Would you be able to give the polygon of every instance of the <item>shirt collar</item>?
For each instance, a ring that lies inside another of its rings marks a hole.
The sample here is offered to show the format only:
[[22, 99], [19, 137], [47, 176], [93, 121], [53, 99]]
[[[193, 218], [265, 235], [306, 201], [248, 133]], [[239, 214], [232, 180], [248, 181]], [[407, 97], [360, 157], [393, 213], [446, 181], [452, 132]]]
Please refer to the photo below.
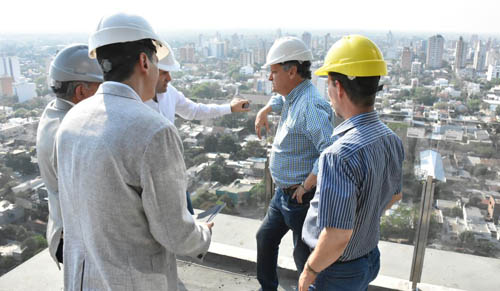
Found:
[[296, 97], [302, 95], [303, 91], [312, 84], [310, 80], [308, 79], [307, 79], [303, 81], [292, 90], [285, 98], [285, 100], [290, 101], [288, 102], [292, 103]]
[[139, 95], [137, 93], [133, 88], [126, 84], [120, 82], [110, 81], [106, 81], [100, 85], [98, 90], [96, 94], [109, 94], [128, 98], [135, 99], [138, 101], [143, 102]]
[[365, 113], [359, 114], [348, 119], [344, 121], [335, 128], [333, 132], [333, 136], [342, 134], [346, 132], [355, 127], [358, 127], [367, 124], [372, 123], [379, 120], [378, 115], [376, 111], [373, 111]]

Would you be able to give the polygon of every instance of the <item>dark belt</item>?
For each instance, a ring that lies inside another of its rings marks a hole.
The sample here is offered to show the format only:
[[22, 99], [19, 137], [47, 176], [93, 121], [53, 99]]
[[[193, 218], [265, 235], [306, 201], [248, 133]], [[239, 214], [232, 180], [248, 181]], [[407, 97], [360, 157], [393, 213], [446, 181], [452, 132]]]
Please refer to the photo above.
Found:
[[[338, 260], [333, 263], [332, 265], [335, 264], [341, 264], [350, 263], [364, 258], [368, 258], [369, 256], [373, 251], [373, 250], [362, 256], [351, 260], [341, 261]], [[311, 254], [314, 250], [314, 248], [309, 247]]]
[[[282, 191], [287, 195], [293, 195], [297, 188], [301, 186], [300, 184], [296, 184], [298, 185], [293, 185], [287, 188], [282, 188]], [[314, 187], [309, 190], [310, 191], [305, 192], [305, 194], [311, 193], [315, 193], [316, 189], [316, 187]]]
[[298, 185], [293, 185], [287, 188], [282, 188], [282, 191], [285, 193], [283, 194], [289, 195], [293, 195], [296, 190], [300, 185], [301, 184], [296, 184]]

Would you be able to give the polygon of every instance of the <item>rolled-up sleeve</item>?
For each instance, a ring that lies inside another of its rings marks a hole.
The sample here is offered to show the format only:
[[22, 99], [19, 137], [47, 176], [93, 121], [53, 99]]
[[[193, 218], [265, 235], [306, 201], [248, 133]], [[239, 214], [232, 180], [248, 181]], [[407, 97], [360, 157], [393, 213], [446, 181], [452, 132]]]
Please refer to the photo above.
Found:
[[211, 234], [207, 226], [196, 223], [187, 210], [185, 197], [187, 180], [185, 166], [182, 154], [183, 150], [181, 140], [172, 124], [155, 133], [152, 137], [144, 153], [141, 168], [141, 176], [142, 198], [144, 210], [149, 223], [150, 231], [155, 239], [167, 249], [175, 254], [184, 255], [200, 258], [208, 251], [211, 239]]
[[267, 104], [267, 105], [271, 106], [272, 110], [272, 112], [279, 113], [281, 112], [283, 106], [285, 101], [283, 96], [279, 95], [274, 95], [276, 96], [272, 96]]

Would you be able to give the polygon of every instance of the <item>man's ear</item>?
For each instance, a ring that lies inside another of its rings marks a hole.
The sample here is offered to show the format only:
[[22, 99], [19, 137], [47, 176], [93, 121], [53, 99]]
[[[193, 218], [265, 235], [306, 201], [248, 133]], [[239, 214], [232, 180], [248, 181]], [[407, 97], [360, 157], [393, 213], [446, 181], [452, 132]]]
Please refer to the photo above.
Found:
[[288, 71], [289, 78], [292, 79], [297, 75], [297, 67], [295, 66], [291, 66], [289, 70]]
[[345, 90], [342, 84], [337, 80], [333, 81], [335, 82], [335, 90], [337, 90], [337, 95], [340, 99], [341, 98], [345, 97]]
[[74, 97], [73, 96], [72, 101], [75, 105], [76, 104], [84, 99], [85, 99], [84, 84], [80, 84], [75, 88]]
[[149, 68], [150, 64], [149, 65], [149, 60], [147, 56], [144, 52], [141, 52], [139, 56], [139, 68], [141, 72], [147, 72]]

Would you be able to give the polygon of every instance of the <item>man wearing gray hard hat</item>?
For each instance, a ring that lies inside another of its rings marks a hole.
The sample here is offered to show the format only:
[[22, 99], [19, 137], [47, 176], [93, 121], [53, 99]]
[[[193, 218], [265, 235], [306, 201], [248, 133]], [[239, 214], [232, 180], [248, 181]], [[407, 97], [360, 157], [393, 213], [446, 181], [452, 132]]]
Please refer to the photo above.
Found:
[[271, 290], [276, 291], [278, 286], [277, 267], [278, 248], [282, 238], [290, 229], [293, 233], [294, 250], [293, 255], [297, 270], [301, 273], [310, 251], [301, 238], [302, 226], [309, 207], [309, 202], [314, 195], [318, 170], [318, 159], [321, 152], [333, 142], [331, 138], [333, 127], [332, 123], [333, 115], [332, 109], [311, 82], [311, 69], [312, 53], [301, 40], [295, 37], [284, 37], [275, 41], [268, 54], [265, 67], [270, 67], [270, 74], [269, 79], [273, 85], [273, 91], [278, 94], [272, 97], [267, 105], [259, 111], [255, 123], [256, 134], [261, 138], [261, 127], [265, 126], [269, 133], [269, 125], [267, 116], [271, 111], [281, 113], [281, 118], [276, 131], [271, 154], [270, 165], [271, 175], [276, 186], [275, 194], [270, 204], [265, 218], [257, 233], [257, 277], [264, 291]]
[[50, 67], [49, 76], [52, 90], [56, 94], [56, 98], [47, 105], [40, 119], [37, 134], [36, 144], [38, 163], [41, 175], [48, 192], [49, 204], [49, 216], [47, 228], [47, 238], [50, 254], [59, 268], [59, 263], [63, 263], [62, 254], [63, 240], [62, 233], [63, 225], [59, 201], [57, 178], [57, 170], [54, 166], [55, 159], [54, 155], [55, 137], [60, 124], [66, 114], [74, 105], [91, 96], [97, 91], [99, 84], [103, 81], [101, 68], [96, 60], [88, 58], [88, 45], [76, 44], [66, 47], [57, 54]]

